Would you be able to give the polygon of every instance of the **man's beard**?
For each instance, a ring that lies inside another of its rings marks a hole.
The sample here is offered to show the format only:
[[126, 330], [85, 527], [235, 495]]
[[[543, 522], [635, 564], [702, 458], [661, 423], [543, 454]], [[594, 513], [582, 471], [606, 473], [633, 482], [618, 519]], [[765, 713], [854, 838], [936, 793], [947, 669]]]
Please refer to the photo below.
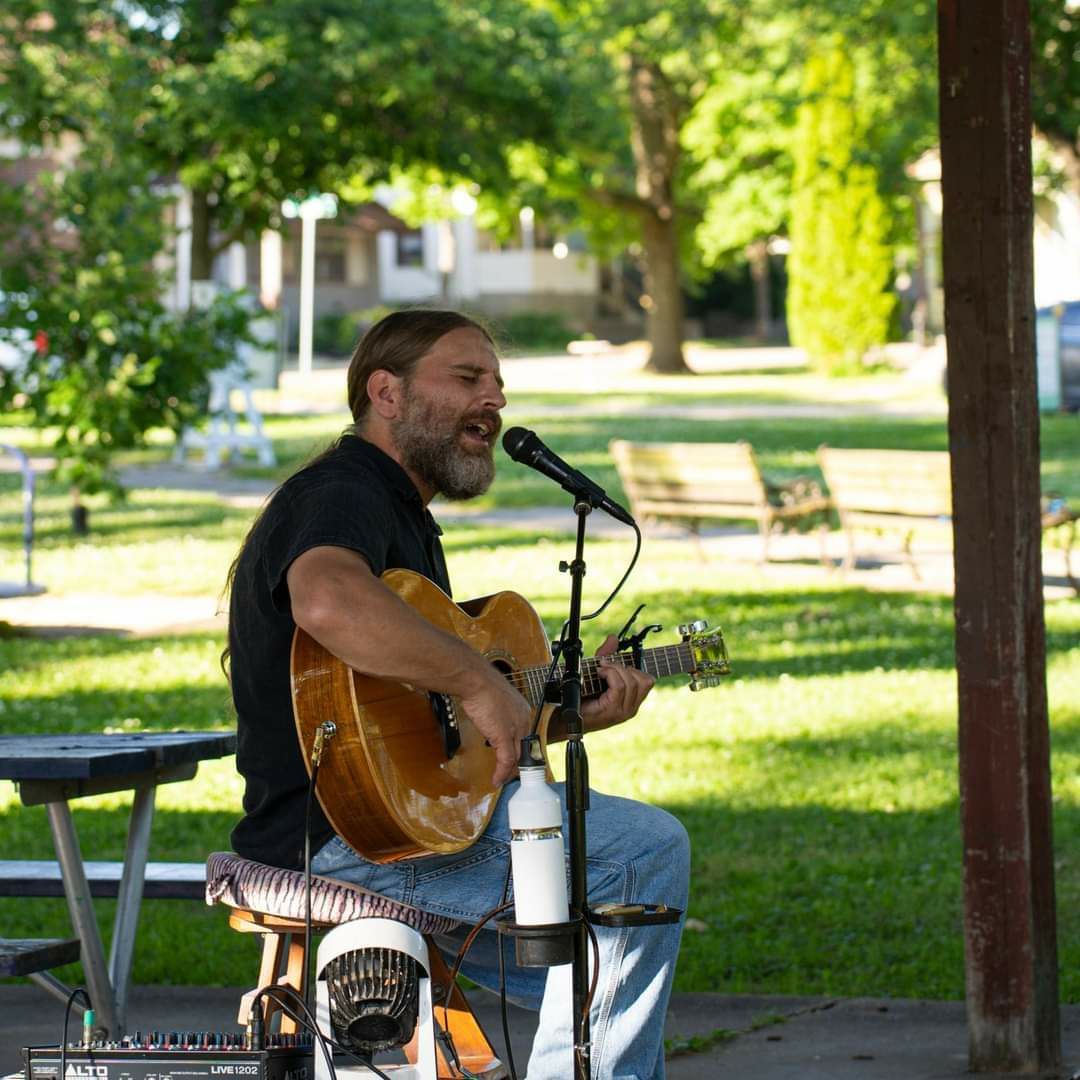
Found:
[[394, 426], [394, 439], [406, 468], [413, 472], [435, 491], [452, 500], [469, 499], [485, 492], [494, 480], [495, 470], [492, 446], [472, 453], [461, 446], [459, 439], [467, 423], [484, 420], [497, 432], [500, 422], [496, 413], [485, 412], [455, 419], [435, 403], [424, 401], [414, 394], [409, 396], [404, 413]]

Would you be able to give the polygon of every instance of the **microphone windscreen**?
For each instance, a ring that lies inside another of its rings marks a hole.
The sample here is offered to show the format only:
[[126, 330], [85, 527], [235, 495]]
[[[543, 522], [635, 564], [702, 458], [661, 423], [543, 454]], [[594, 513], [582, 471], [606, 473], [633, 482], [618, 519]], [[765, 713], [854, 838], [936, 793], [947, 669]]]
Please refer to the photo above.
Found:
[[508, 429], [503, 435], [502, 444], [505, 451], [513, 460], [520, 460], [519, 454], [524, 451], [528, 440], [534, 434], [529, 430], [522, 427], [516, 426]]

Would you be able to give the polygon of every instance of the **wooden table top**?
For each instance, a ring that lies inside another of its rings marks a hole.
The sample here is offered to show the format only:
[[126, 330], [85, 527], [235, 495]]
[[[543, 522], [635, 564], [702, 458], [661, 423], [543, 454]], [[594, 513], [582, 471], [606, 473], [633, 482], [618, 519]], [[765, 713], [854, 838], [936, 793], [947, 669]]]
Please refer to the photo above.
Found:
[[80, 780], [145, 772], [229, 755], [236, 751], [236, 736], [232, 731], [187, 732], [0, 736], [0, 780]]

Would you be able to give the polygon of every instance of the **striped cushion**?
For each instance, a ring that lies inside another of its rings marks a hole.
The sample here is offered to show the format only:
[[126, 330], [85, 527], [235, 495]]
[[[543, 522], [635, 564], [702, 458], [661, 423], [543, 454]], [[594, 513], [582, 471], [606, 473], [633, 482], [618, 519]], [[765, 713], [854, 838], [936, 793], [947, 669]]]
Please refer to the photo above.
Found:
[[[284, 918], [303, 920], [305, 916], [305, 877], [302, 872], [278, 868], [243, 858], [230, 852], [218, 852], [208, 856], [206, 872], [206, 902], [211, 905], [216, 903]], [[317, 924], [334, 925], [365, 917], [380, 917], [398, 920], [424, 934], [443, 934], [459, 925], [455, 920], [410, 907], [345, 882], [312, 875], [311, 905], [312, 921]]]

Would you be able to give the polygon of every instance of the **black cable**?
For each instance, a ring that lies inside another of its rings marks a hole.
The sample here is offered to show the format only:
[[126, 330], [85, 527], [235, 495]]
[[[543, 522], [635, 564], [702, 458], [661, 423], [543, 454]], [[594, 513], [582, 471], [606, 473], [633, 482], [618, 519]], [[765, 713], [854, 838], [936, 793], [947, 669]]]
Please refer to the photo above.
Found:
[[[544, 708], [548, 703], [546, 699], [546, 688], [551, 684], [557, 668], [562, 647], [562, 640], [560, 636], [552, 650], [552, 659], [545, 677], [534, 715], [532, 727], [529, 735], [537, 735]], [[562, 632], [565, 633], [565, 625]], [[504, 900], [506, 894], [504, 890]]]
[[66, 1072], [66, 1057], [68, 1025], [72, 1006], [76, 997], [81, 994], [86, 1002], [86, 1009], [92, 1009], [93, 1005], [88, 993], [85, 988], [80, 986], [73, 989], [68, 996], [66, 1002], [60, 1048], [60, 1057], [59, 1076], [62, 1080]]
[[[511, 906], [511, 902], [503, 902], [497, 907], [492, 909], [483, 915], [472, 927], [458, 951], [450, 971], [448, 986], [453, 986], [460, 971], [461, 965], [467, 952], [468, 952], [485, 923]], [[443, 1004], [445, 1020], [448, 1001]]]
[[[251, 1001], [253, 1010], [258, 1004], [259, 998], [266, 997], [273, 998], [279, 1009], [307, 1028], [318, 1043], [332, 1080], [337, 1080], [337, 1071], [334, 1067], [334, 1055], [329, 1051], [329, 1047], [334, 1047], [345, 1053], [351, 1053], [344, 1047], [338, 1048], [333, 1039], [324, 1035], [302, 996], [291, 986], [263, 986]], [[303, 1015], [299, 1016], [278, 996], [285, 993], [293, 999]], [[391, 1080], [387, 1075], [370, 1065], [382, 1080]], [[359, 1058], [363, 1065], [368, 1064]]]
[[[392, 1080], [388, 1075], [371, 1062], [366, 1060], [349, 1048], [339, 1043], [331, 1037], [321, 1032], [306, 1003], [293, 987], [285, 985], [277, 985], [264, 988], [265, 993], [276, 999], [279, 1007], [295, 1021], [312, 1031], [316, 1038], [323, 1044], [351, 1058], [372, 1071], [382, 1080]], [[298, 1015], [285, 1002], [280, 1000], [276, 995], [284, 993], [295, 999], [295, 1003], [302, 1011], [303, 1015]], [[336, 1075], [331, 1064], [332, 1075]]]
[[312, 886], [311, 863], [311, 835], [312, 813], [319, 763], [317, 754], [313, 760], [306, 801], [304, 836], [305, 914], [304, 941], [304, 963], [301, 979], [300, 991], [305, 1001], [310, 1000], [309, 991], [311, 984], [310, 972], [312, 965], [311, 947], [312, 931], [311, 896]]
[[[517, 1080], [517, 1076], [510, 1036], [507, 999], [506, 992], [506, 971], [502, 936], [497, 933], [497, 944], [499, 960], [499, 982], [501, 1021], [509, 1071], [511, 1080]], [[508, 860], [506, 876], [502, 893], [502, 902], [507, 904], [512, 874], [512, 863]]]
[[[504, 900], [500, 905], [484, 914], [480, 918], [472, 927], [455, 956], [447, 982], [447, 988], [442, 1005], [443, 1011], [443, 1032], [447, 1034], [449, 1029], [448, 1014], [451, 994], [456, 984], [456, 980], [465, 957], [486, 923], [495, 916], [512, 906], [512, 903]], [[454, 1065], [467, 1078], [470, 1074], [462, 1064], [452, 1041], [447, 1039], [454, 1058]], [[507, 1035], [507, 1044], [508, 1054], [513, 1054], [509, 1047], [509, 1040]], [[509, 884], [504, 884], [504, 898]], [[499, 950], [501, 958], [501, 942], [498, 943]], [[510, 872], [508, 865], [508, 881]], [[506, 1032], [504, 1027], [504, 1037]]]
[[599, 608], [589, 614], [580, 616], [582, 621], [587, 621], [595, 618], [606, 609], [625, 584], [635, 566], [641, 551], [643, 539], [640, 529], [635, 522], [633, 527], [636, 539], [635, 548], [632, 558], [625, 572], [613, 590]]
[[583, 922], [588, 933], [593, 950], [594, 964], [593, 974], [583, 1008], [583, 1018], [588, 1016], [598, 983], [600, 962], [600, 955], [598, 939], [594, 929], [587, 919], [583, 915]]
[[[642, 535], [639, 528], [635, 523], [634, 528], [636, 540], [635, 549], [629, 565], [613, 590], [600, 606], [594, 611], [581, 617], [581, 621], [591, 620], [603, 613], [618, 594], [628, 579], [636, 564], [642, 547]], [[562, 625], [552, 650], [553, 655], [544, 684], [545, 690], [552, 681], [557, 669], [559, 658], [564, 652], [566, 635], [569, 628], [569, 618]], [[537, 734], [542, 709], [546, 701], [542, 695], [530, 734]]]

